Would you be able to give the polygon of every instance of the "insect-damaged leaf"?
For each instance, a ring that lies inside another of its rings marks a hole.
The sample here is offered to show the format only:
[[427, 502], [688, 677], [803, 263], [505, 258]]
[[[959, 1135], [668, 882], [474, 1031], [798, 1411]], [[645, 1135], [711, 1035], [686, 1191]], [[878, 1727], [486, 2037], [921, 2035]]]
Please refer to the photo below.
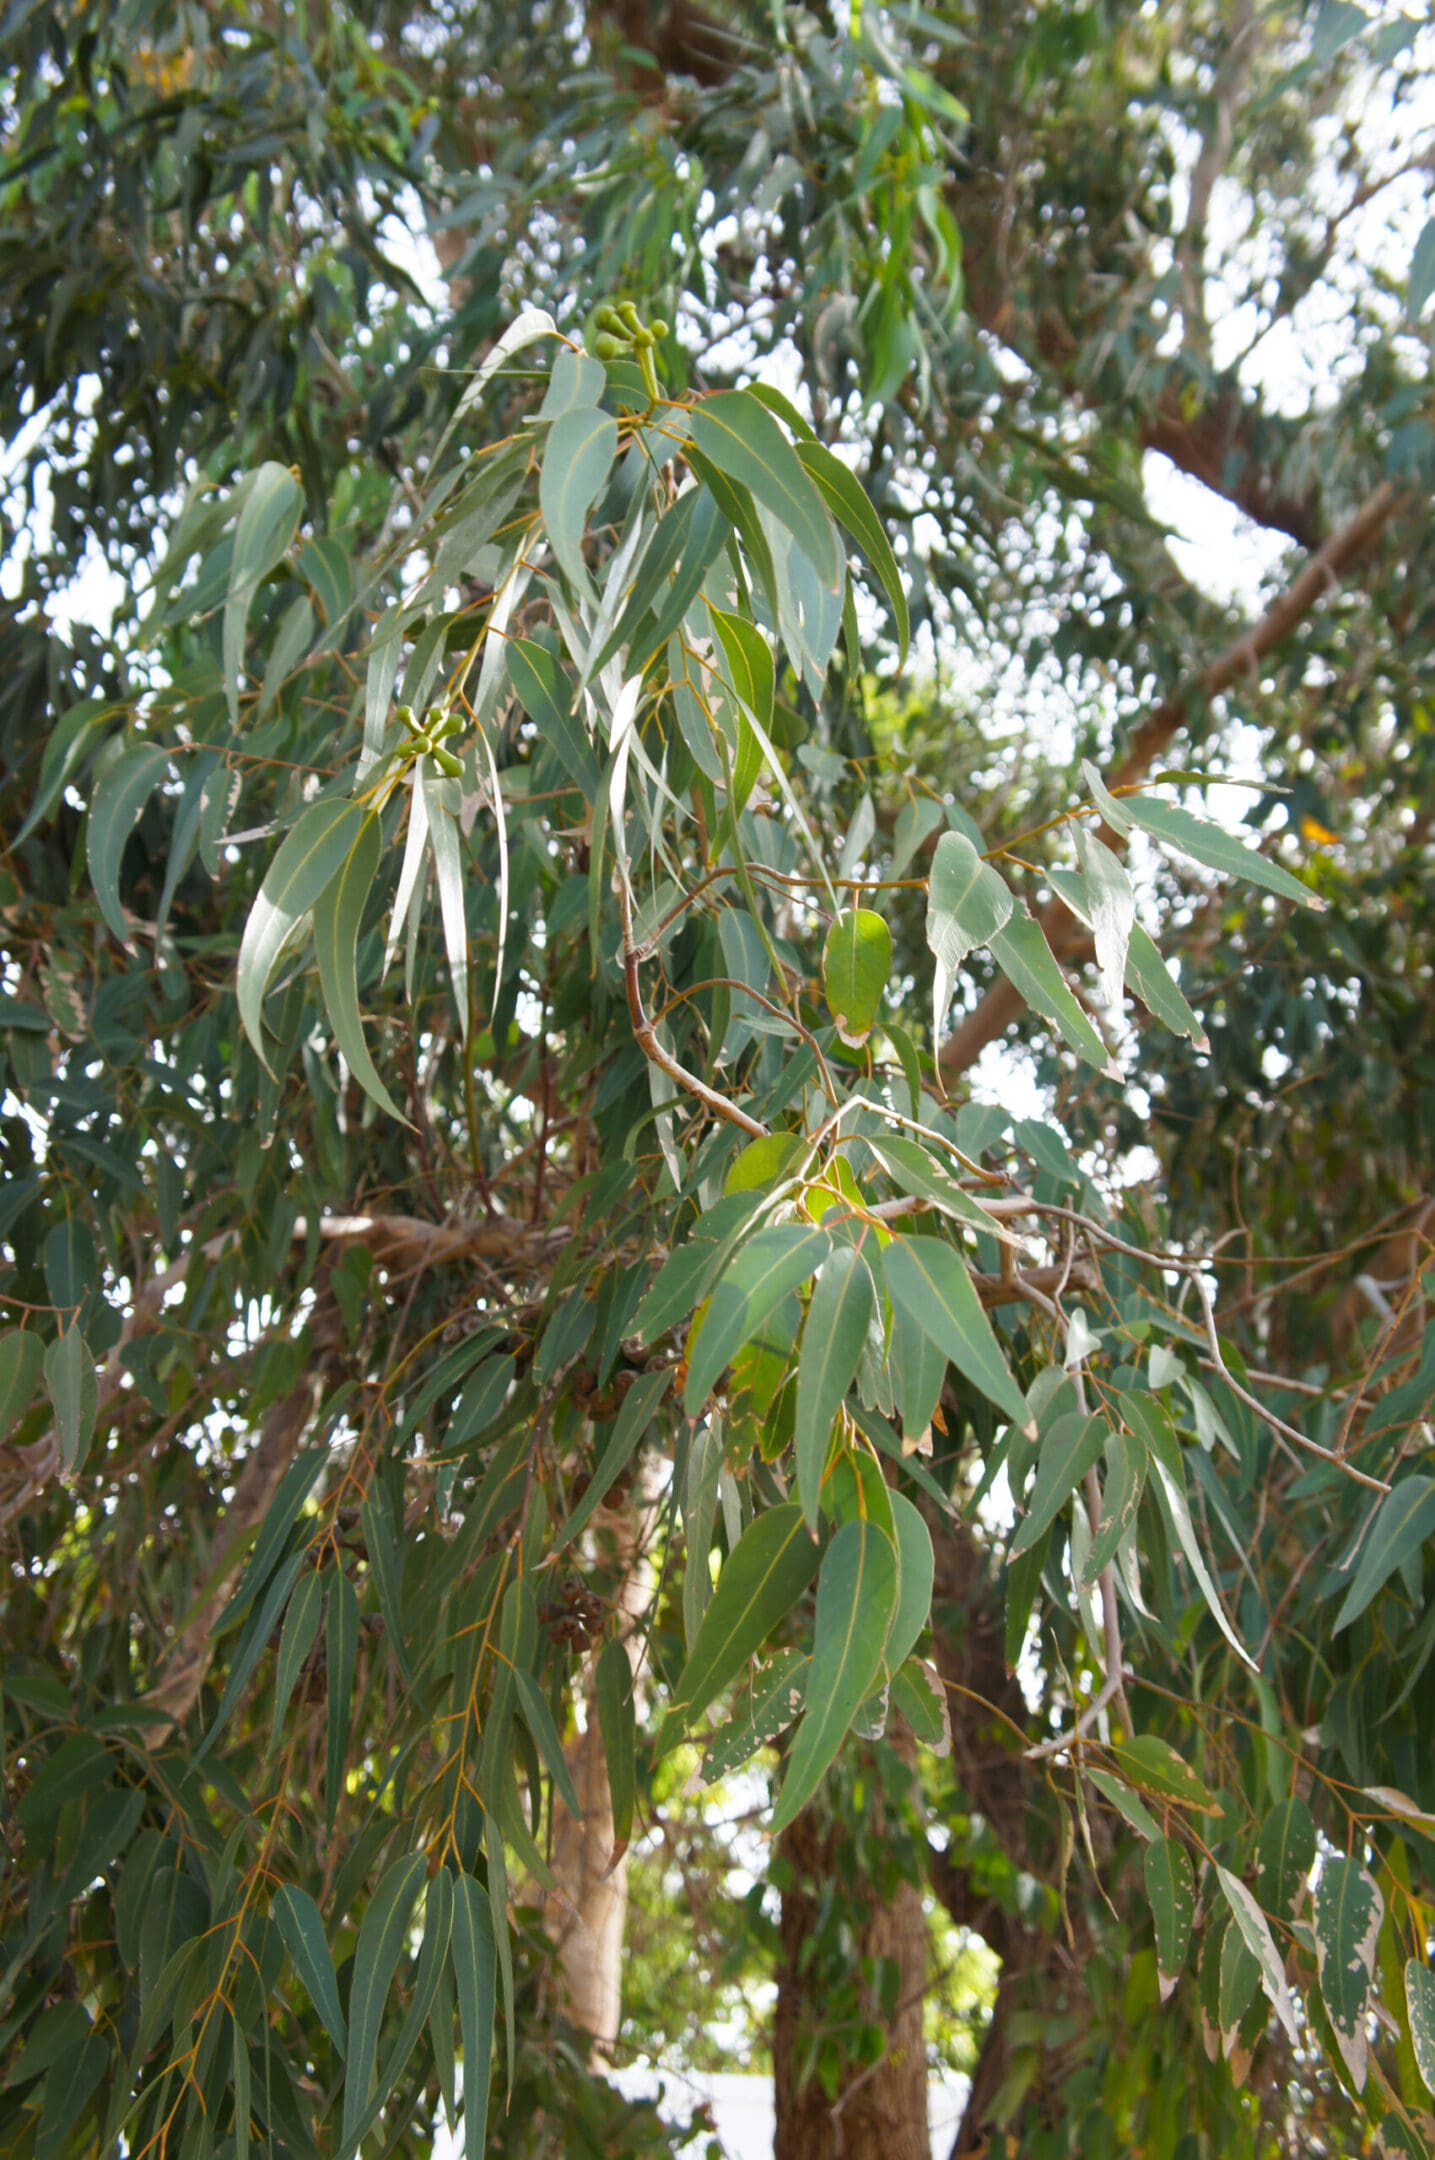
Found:
[[1378, 1886], [1357, 1858], [1326, 1858], [1315, 1887], [1314, 1926], [1321, 1996], [1338, 2046], [1356, 2092], [1363, 2090], [1367, 2066], [1366, 2010], [1374, 1973], [1377, 1943], [1385, 1907]]
[[1187, 1955], [1195, 1909], [1195, 1886], [1193, 1866], [1184, 1845], [1166, 1836], [1148, 1845], [1143, 1864], [1146, 1889], [1154, 1921], [1161, 2000], [1166, 2000], [1175, 1987]]

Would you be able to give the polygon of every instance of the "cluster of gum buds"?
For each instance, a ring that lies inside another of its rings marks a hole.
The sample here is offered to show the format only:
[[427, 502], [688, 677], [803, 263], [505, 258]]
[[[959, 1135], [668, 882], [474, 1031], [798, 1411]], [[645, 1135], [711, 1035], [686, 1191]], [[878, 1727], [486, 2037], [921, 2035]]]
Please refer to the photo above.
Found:
[[411, 708], [405, 705], [396, 707], [396, 716], [409, 729], [412, 740], [405, 747], [409, 759], [429, 755], [442, 773], [451, 778], [461, 777], [462, 761], [444, 744], [463, 730], [463, 720], [446, 707], [437, 708], [422, 727], [416, 720]]
[[669, 324], [659, 317], [645, 327], [634, 303], [626, 301], [616, 305], [606, 304], [596, 310], [593, 319], [594, 331], [593, 352], [602, 361], [612, 361], [631, 353], [638, 362], [648, 394], [655, 403], [658, 398], [659, 388], [652, 356], [653, 348], [669, 335]]

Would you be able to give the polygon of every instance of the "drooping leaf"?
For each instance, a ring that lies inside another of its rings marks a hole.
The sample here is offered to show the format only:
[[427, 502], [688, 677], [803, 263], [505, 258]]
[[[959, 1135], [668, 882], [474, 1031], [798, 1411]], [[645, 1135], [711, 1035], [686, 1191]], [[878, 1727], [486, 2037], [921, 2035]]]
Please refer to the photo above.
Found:
[[1321, 1996], [1338, 2046], [1356, 2092], [1363, 2090], [1368, 2062], [1367, 2007], [1374, 1978], [1376, 1951], [1385, 1904], [1375, 1882], [1357, 1857], [1327, 1857], [1322, 1864], [1315, 1891], [1313, 1920]]
[[237, 995], [241, 1021], [260, 1061], [269, 1068], [262, 1026], [263, 1001], [281, 953], [351, 854], [367, 814], [363, 806], [351, 800], [329, 799], [315, 803], [303, 812], [274, 857], [246, 922], [237, 966]]
[[61, 1459], [68, 1470], [76, 1470], [82, 1462], [94, 1430], [98, 1401], [98, 1389], [93, 1356], [78, 1325], [72, 1325], [53, 1339], [44, 1352], [43, 1365], [46, 1385], [55, 1414], [60, 1439]]
[[1089, 898], [1092, 925], [1105, 1002], [1111, 1013], [1120, 1009], [1127, 969], [1129, 944], [1135, 921], [1135, 896], [1125, 867], [1095, 834], [1082, 825], [1077, 828], [1078, 852]]
[[1052, 953], [1040, 924], [1026, 912], [1019, 912], [989, 940], [992, 955], [1029, 1007], [1053, 1023], [1077, 1055], [1103, 1073], [1119, 1076], [1100, 1037], [1073, 994]]
[[1307, 1803], [1298, 1796], [1292, 1796], [1272, 1809], [1263, 1822], [1257, 1844], [1257, 1895], [1263, 1908], [1283, 1921], [1294, 1917], [1306, 1887], [1316, 1853], [1315, 1831]]
[[1120, 806], [1130, 824], [1145, 832], [1162, 845], [1228, 877], [1242, 878], [1279, 896], [1320, 911], [1327, 903], [1292, 875], [1220, 827], [1193, 815], [1182, 807], [1144, 794], [1121, 797]]
[[983, 861], [970, 840], [961, 832], [947, 831], [938, 840], [929, 872], [926, 939], [935, 959], [933, 1041], [941, 1041], [956, 974], [972, 949], [990, 944], [1011, 918], [1018, 904], [1010, 888], [995, 867]]
[[1428, 2090], [1435, 2095], [1435, 1976], [1423, 1960], [1410, 1959], [1405, 1966], [1406, 1998], [1411, 2042], [1418, 2068]]
[[284, 1884], [274, 1895], [273, 1913], [285, 1946], [341, 2060], [348, 2054], [348, 2032], [340, 2001], [334, 1967], [319, 1911], [311, 1895], [300, 1886]]
[[1122, 1775], [1140, 1790], [1159, 1799], [1202, 1814], [1219, 1813], [1219, 1805], [1195, 1770], [1164, 1740], [1156, 1735], [1138, 1735], [1113, 1747], [1111, 1753]]
[[1128, 1434], [1120, 1431], [1108, 1432], [1101, 1512], [1081, 1579], [1088, 1586], [1095, 1582], [1135, 1524], [1146, 1479], [1148, 1457], [1144, 1445]]
[[816, 1571], [821, 1552], [805, 1526], [801, 1506], [787, 1501], [756, 1516], [725, 1564], [690, 1655], [676, 1685], [659, 1742], [660, 1751], [676, 1742], [726, 1685], [741, 1672], [781, 1619], [791, 1612]]
[[597, 802], [602, 782], [597, 756], [575, 711], [572, 688], [556, 657], [548, 648], [516, 636], [506, 641], [506, 657], [510, 680], [525, 711], [538, 728], [544, 741], [552, 746], [586, 802], [591, 805]]
[[843, 564], [835, 532], [821, 495], [774, 418], [750, 392], [736, 390], [719, 392], [700, 401], [693, 409], [690, 421], [692, 439], [699, 450], [724, 472], [750, 489], [751, 493], [792, 535], [825, 585], [835, 590], [841, 582]]
[[497, 1948], [489, 1896], [483, 1887], [466, 1873], [456, 1877], [450, 1954], [458, 2001], [463, 2058], [464, 2152], [477, 2156], [487, 2151], [486, 2134], [496, 2008]]
[[935, 1556], [930, 1532], [920, 1510], [901, 1492], [894, 1489], [888, 1494], [899, 1567], [898, 1595], [883, 1657], [884, 1668], [893, 1676], [904, 1666], [930, 1620], [935, 1569]]
[[795, 443], [796, 455], [821, 492], [831, 513], [849, 530], [877, 574], [890, 605], [898, 633], [898, 665], [905, 665], [910, 639], [910, 625], [907, 598], [892, 548], [881, 522], [860, 482], [850, 468], [821, 442], [804, 437]]
[[1333, 1632], [1340, 1633], [1362, 1614], [1391, 1575], [1435, 1533], [1435, 1479], [1416, 1474], [1399, 1480], [1388, 1493], [1380, 1498], [1361, 1545], [1359, 1565], [1335, 1620]]
[[1145, 1883], [1154, 1921], [1161, 2000], [1165, 2001], [1173, 1991], [1186, 1960], [1195, 1910], [1195, 1881], [1191, 1860], [1184, 1846], [1171, 1837], [1163, 1837], [1147, 1846], [1143, 1864]]
[[17, 1419], [30, 1403], [44, 1367], [44, 1347], [40, 1338], [30, 1330], [8, 1329], [0, 1337], [0, 1441], [5, 1440]]
[[327, 1695], [325, 1800], [327, 1824], [332, 1828], [344, 1782], [346, 1749], [352, 1706], [352, 1688], [357, 1652], [358, 1630], [357, 1596], [344, 1570], [336, 1569], [328, 1576], [326, 1620]]
[[649, 1428], [674, 1375], [669, 1367], [638, 1375], [628, 1391], [588, 1486], [557, 1534], [554, 1549], [562, 1549], [580, 1533], [629, 1464], [641, 1439]]
[[828, 1009], [843, 1040], [855, 1047], [865, 1043], [877, 1018], [891, 967], [892, 937], [884, 919], [871, 910], [849, 907], [834, 919], [825, 940], [822, 963], [823, 989]]
[[1104, 1416], [1073, 1413], [1057, 1418], [1042, 1435], [1035, 1482], [1027, 1512], [1014, 1537], [1011, 1550], [1013, 1557], [1029, 1549], [1043, 1534], [1105, 1450], [1110, 1431]]
[[884, 1250], [882, 1263], [885, 1282], [894, 1303], [900, 1302], [916, 1324], [968, 1380], [1025, 1432], [1030, 1419], [1025, 1400], [1013, 1379], [962, 1258], [953, 1247], [934, 1238], [898, 1236]]
[[295, 538], [304, 506], [303, 489], [289, 468], [272, 461], [261, 466], [253, 476], [238, 519], [230, 562], [222, 632], [223, 673], [231, 725], [237, 725], [240, 676], [249, 614], [259, 586], [283, 558]]
[[636, 1786], [636, 1717], [632, 1666], [625, 1645], [610, 1639], [600, 1655], [595, 1674], [594, 1694], [608, 1775], [615, 1841], [606, 1869], [610, 1872], [626, 1851], [631, 1838]]
[[374, 1066], [364, 1038], [357, 986], [357, 944], [363, 916], [376, 878], [382, 849], [379, 819], [371, 815], [360, 827], [349, 855], [313, 906], [313, 929], [322, 992], [337, 1044], [354, 1079], [387, 1116], [405, 1122]]
[[277, 1660], [269, 1748], [271, 1754], [276, 1750], [293, 1689], [316, 1639], [323, 1598], [323, 1581], [318, 1569], [312, 1569], [300, 1578], [290, 1602], [281, 1636]]
[[377, 2050], [383, 2014], [398, 1962], [407, 1941], [409, 1920], [426, 1865], [423, 1853], [411, 1853], [396, 1861], [385, 1874], [365, 1911], [354, 1953], [348, 2020], [349, 2038], [343, 2094], [341, 2146], [349, 2148], [368, 2107], [376, 2075]]
[[714, 1733], [703, 1759], [702, 1776], [707, 1783], [724, 1777], [750, 1759], [760, 1746], [774, 1739], [795, 1721], [805, 1707], [811, 1660], [808, 1652], [794, 1646], [782, 1651], [754, 1675], [748, 1692], [740, 1696], [736, 1716]]
[[816, 1530], [822, 1479], [835, 1420], [860, 1363], [875, 1305], [875, 1294], [869, 1269], [860, 1252], [849, 1246], [840, 1246], [824, 1262], [816, 1282], [803, 1331], [798, 1369], [794, 1439], [798, 1491], [809, 1528]]
[[98, 777], [90, 803], [86, 835], [87, 866], [103, 918], [120, 944], [133, 949], [130, 925], [120, 900], [119, 877], [125, 847], [149, 798], [169, 765], [170, 751], [151, 743], [135, 743], [105, 764]]
[[1292, 2044], [1299, 2045], [1299, 2030], [1285, 1977], [1283, 1962], [1277, 1950], [1266, 1915], [1247, 1886], [1237, 1876], [1218, 1864], [1216, 1873], [1234, 1920], [1235, 1927], [1258, 1966], [1262, 1986]]
[[594, 406], [578, 405], [561, 412], [550, 428], [540, 475], [540, 508], [557, 561], [576, 586], [586, 588], [589, 580], [581, 548], [589, 513], [608, 475], [617, 446], [617, 422], [611, 415]]
[[683, 1406], [689, 1416], [698, 1415], [723, 1371], [781, 1300], [807, 1280], [824, 1261], [832, 1245], [827, 1233], [815, 1226], [789, 1223], [762, 1230], [741, 1250], [715, 1288], [695, 1340], [691, 1340]]
[[774, 1836], [791, 1822], [812, 1797], [858, 1710], [878, 1678], [897, 1599], [898, 1577], [896, 1553], [886, 1534], [872, 1522], [860, 1518], [842, 1525], [824, 1557], [818, 1583], [812, 1664], [806, 1710], [790, 1750], [771, 1825]]

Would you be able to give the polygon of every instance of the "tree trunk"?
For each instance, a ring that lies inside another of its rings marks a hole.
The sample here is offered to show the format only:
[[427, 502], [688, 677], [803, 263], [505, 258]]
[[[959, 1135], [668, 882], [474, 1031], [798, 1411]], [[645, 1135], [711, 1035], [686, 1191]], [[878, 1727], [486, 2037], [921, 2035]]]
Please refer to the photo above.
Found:
[[606, 1764], [595, 1709], [590, 1696], [586, 1729], [576, 1734], [565, 1752], [583, 1817], [575, 1822], [560, 1804], [556, 1812], [552, 1859], [555, 1884], [546, 1901], [545, 1926], [558, 1948], [564, 2005], [573, 2023], [592, 2037], [594, 2058], [606, 2064], [617, 2038], [621, 2013], [621, 1969], [628, 1886], [628, 1864], [626, 1855], [608, 1872], [614, 1844], [614, 1825]]
[[871, 1973], [862, 1982], [862, 2019], [883, 2025], [885, 2046], [877, 2060], [846, 2070], [834, 2098], [813, 2071], [816, 2044], [828, 2014], [816, 1949], [826, 1895], [840, 1880], [839, 1855], [848, 1835], [845, 1826], [827, 1826], [815, 1808], [807, 1810], [783, 1834], [777, 1851], [790, 1873], [783, 1893], [774, 2050], [777, 2160], [929, 2160], [926, 2063], [923, 2036], [923, 2003], [927, 1979], [927, 1928], [919, 1886], [902, 1880], [880, 1894], [868, 1885], [866, 1917], [854, 1954]]

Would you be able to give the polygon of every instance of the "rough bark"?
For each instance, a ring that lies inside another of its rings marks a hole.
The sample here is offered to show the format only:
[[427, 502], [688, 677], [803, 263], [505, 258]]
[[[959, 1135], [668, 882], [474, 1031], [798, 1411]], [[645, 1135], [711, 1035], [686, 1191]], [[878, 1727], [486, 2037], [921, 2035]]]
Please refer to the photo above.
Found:
[[817, 1928], [824, 1887], [837, 1877], [846, 1827], [826, 1824], [809, 1808], [783, 1835], [778, 1849], [792, 1876], [783, 1896], [774, 2047], [776, 2122], [775, 2160], [928, 2160], [927, 2080], [921, 2013], [927, 1980], [927, 1931], [920, 1890], [914, 1882], [900, 1882], [892, 1895], [874, 1899], [857, 1954], [865, 1960], [890, 1960], [896, 1971], [896, 2011], [886, 2022], [886, 2044], [880, 2059], [853, 2075], [833, 2100], [814, 2077], [803, 2078], [807, 2034], [823, 2017], [824, 2004], [815, 1998], [807, 1954]]

